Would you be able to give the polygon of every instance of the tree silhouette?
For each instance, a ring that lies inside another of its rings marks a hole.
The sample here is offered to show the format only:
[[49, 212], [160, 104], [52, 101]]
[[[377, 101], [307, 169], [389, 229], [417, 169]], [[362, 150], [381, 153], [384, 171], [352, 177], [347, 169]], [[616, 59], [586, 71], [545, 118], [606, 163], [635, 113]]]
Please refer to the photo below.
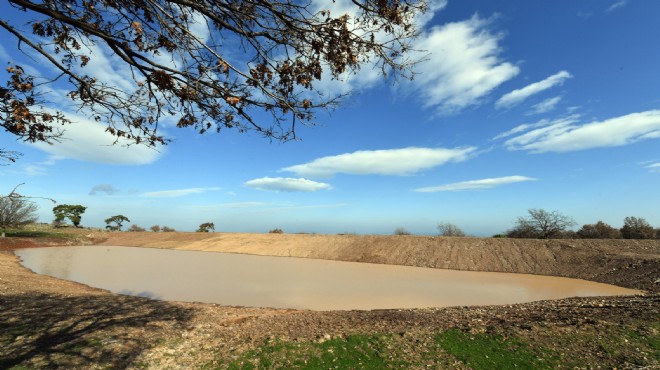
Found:
[[[122, 227], [123, 222], [130, 222], [130, 221], [126, 216], [119, 214], [121, 215], [116, 215], [108, 218], [103, 221], [107, 224], [106, 229], [107, 229], [111, 231], [120, 231]], [[115, 225], [110, 225], [113, 224]]]

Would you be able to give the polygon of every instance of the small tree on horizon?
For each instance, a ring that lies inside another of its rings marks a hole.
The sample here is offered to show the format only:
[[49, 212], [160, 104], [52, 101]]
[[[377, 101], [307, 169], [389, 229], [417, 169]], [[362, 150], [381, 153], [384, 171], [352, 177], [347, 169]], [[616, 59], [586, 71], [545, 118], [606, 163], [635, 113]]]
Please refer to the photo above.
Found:
[[150, 227], [150, 230], [153, 232], [160, 232], [161, 230], [160, 226], [158, 225], [154, 225]]
[[[121, 231], [122, 226], [123, 222], [130, 222], [130, 221], [126, 216], [119, 214], [121, 215], [116, 215], [108, 218], [103, 221], [107, 224], [106, 229], [107, 229], [111, 231]], [[114, 225], [110, 225], [113, 224], [114, 222]]]
[[394, 235], [410, 235], [412, 234], [403, 227], [397, 227], [394, 231]]
[[177, 231], [173, 228], [166, 226], [162, 226], [161, 231], [164, 232], [174, 232]]
[[555, 211], [549, 212], [543, 209], [528, 209], [529, 217], [519, 217], [516, 222], [516, 226], [506, 234], [510, 237], [527, 238], [538, 238], [543, 239], [558, 238], [570, 228], [576, 224], [573, 218]]
[[459, 227], [450, 223], [441, 223], [437, 225], [437, 228], [440, 234], [440, 236], [457, 237], [465, 237], [466, 235]]
[[199, 225], [197, 232], [206, 232], [215, 231], [214, 223], [210, 222], [206, 222]]
[[63, 223], [66, 218], [70, 220], [76, 228], [80, 227], [81, 218], [87, 207], [81, 205], [77, 205], [61, 204], [53, 208], [53, 212], [55, 216], [55, 223]]

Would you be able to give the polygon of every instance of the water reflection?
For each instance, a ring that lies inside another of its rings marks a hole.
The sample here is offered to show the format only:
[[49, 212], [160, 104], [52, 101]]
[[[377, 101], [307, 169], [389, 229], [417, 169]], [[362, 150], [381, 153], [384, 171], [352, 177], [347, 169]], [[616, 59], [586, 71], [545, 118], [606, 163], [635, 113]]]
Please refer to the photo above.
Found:
[[439, 307], [469, 305], [507, 304], [578, 296], [596, 296], [634, 294], [638, 291], [581, 280], [533, 275], [460, 271], [307, 259], [144, 248], [91, 246], [80, 247], [36, 248], [16, 251], [25, 266], [39, 273], [75, 281], [119, 293], [166, 300], [195, 301], [237, 306], [245, 306], [312, 309], [316, 310]]

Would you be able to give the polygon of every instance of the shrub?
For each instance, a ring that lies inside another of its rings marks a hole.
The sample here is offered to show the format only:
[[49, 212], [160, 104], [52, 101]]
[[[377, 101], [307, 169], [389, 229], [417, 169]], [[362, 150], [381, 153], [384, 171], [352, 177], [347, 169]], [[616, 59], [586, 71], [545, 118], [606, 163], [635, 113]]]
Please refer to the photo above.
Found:
[[199, 225], [197, 232], [206, 232], [215, 231], [215, 228], [214, 223], [210, 222], [206, 222]]
[[655, 236], [655, 231], [653, 228], [645, 219], [636, 217], [626, 217], [624, 220], [624, 226], [620, 230], [621, 236], [625, 239], [653, 239]]
[[622, 237], [619, 230], [607, 224], [602, 221], [599, 221], [595, 224], [586, 224], [581, 227], [577, 232], [577, 236], [580, 238], [589, 239], [617, 239]]
[[437, 228], [441, 236], [458, 237], [464, 237], [466, 236], [464, 232], [457, 226], [454, 225], [450, 223], [441, 223], [437, 225]]
[[283, 232], [283, 230], [279, 228], [274, 228], [276, 229], [269, 230], [269, 233], [282, 234]]
[[404, 227], [397, 227], [394, 231], [394, 235], [411, 235], [411, 233], [407, 231]]
[[174, 232], [177, 231], [173, 228], [171, 228], [167, 226], [163, 226], [161, 229], [162, 232]]
[[127, 230], [130, 232], [142, 232], [146, 231], [145, 229], [135, 224], [134, 224]]
[[161, 230], [160, 226], [158, 225], [154, 225], [150, 227], [150, 230], [153, 232], [160, 232]]

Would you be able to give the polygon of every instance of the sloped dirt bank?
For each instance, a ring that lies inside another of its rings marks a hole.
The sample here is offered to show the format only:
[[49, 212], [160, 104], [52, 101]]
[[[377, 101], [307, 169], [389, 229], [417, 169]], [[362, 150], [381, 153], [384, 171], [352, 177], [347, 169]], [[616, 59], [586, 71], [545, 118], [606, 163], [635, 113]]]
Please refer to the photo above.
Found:
[[660, 240], [546, 240], [495, 238], [459, 238], [416, 236], [381, 236], [288, 234], [193, 233], [102, 233], [93, 237], [106, 240], [99, 244], [110, 245], [181, 249], [325, 259], [476, 271], [505, 272], [560, 276], [584, 279], [653, 292], [660, 292]]
[[[11, 245], [0, 240], [0, 368], [134, 369], [251, 368], [273, 368], [255, 356], [270, 355], [266, 360], [284, 363], [280, 368], [300, 368], [309, 357], [302, 356], [299, 347], [318, 351], [324, 343], [339, 343], [341, 348], [351, 346], [353, 335], [367, 335], [376, 350], [360, 347], [358, 352], [382, 358], [390, 368], [437, 368], [468, 369], [476, 366], [438, 344], [438, 335], [449, 329], [458, 331], [470, 341], [490, 338], [507, 346], [522, 342], [534, 355], [535, 364], [555, 363], [554, 368], [611, 368], [650, 369], [660, 367], [660, 297], [657, 293], [642, 296], [578, 298], [513, 305], [432, 309], [320, 312], [220, 306], [209, 304], [155, 301], [142, 298], [117, 295], [75, 283], [35, 274], [21, 266], [11, 249], [20, 246], [40, 246], [41, 240], [14, 240]], [[378, 236], [273, 235], [169, 233], [99, 233], [88, 237], [85, 242], [112, 245], [173, 247], [231, 252], [333, 259], [487, 271], [526, 272], [584, 278], [658, 292], [654, 280], [658, 278], [658, 241], [538, 241]], [[323, 352], [333, 358], [341, 354], [328, 352], [340, 347], [332, 347]], [[55, 239], [47, 245], [58, 245]]]

